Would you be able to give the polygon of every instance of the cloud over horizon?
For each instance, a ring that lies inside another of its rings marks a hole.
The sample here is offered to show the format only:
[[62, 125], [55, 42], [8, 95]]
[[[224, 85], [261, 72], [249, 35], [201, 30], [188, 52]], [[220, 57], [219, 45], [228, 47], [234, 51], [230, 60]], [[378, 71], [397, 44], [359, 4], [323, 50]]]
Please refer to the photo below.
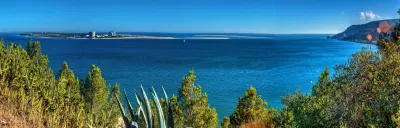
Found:
[[371, 11], [368, 11], [364, 12], [360, 12], [360, 20], [364, 20], [362, 21], [368, 20], [372, 20], [379, 19], [382, 17], [380, 15], [376, 14]]

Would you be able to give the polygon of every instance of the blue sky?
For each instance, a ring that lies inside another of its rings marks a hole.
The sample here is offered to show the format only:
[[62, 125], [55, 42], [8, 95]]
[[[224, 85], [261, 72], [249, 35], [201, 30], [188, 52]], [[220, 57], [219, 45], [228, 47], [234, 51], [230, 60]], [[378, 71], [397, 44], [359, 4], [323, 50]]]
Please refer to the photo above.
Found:
[[67, 32], [108, 31], [112, 30], [130, 32], [210, 32], [233, 33], [269, 33], [276, 34], [299, 33], [337, 33], [342, 31], [352, 24], [360, 24], [375, 20], [393, 18], [398, 18], [397, 10], [400, 8], [400, 0], [250, 0], [231, 0], [227, 1], [213, 0], [99, 0], [0, 0], [0, 32], [52, 31]]

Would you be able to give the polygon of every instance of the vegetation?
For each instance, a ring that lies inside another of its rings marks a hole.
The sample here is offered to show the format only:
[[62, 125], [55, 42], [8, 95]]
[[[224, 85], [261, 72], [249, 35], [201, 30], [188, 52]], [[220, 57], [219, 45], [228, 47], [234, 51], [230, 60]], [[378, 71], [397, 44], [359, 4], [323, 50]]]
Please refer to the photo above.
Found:
[[191, 70], [188, 75], [183, 78], [181, 87], [179, 90], [179, 97], [172, 96], [171, 103], [172, 111], [174, 118], [174, 122], [177, 127], [185, 127], [204, 128], [217, 127], [218, 123], [217, 114], [215, 108], [210, 108], [208, 101], [208, 97], [206, 93], [202, 93], [200, 85], [196, 86], [194, 84], [196, 77], [193, 70]]
[[34, 127], [83, 127], [88, 125], [95, 127], [110, 127], [116, 124], [119, 116], [117, 107], [113, 108], [110, 104], [115, 101], [110, 100], [110, 86], [106, 86], [104, 79], [102, 78], [100, 69], [93, 65], [89, 73], [86, 81], [80, 80], [75, 76], [72, 70], [68, 68], [68, 65], [65, 61], [55, 77], [52, 70], [48, 66], [49, 61], [47, 56], [41, 54], [40, 42], [29, 41], [25, 50], [19, 45], [12, 43], [5, 45], [3, 38], [0, 42], [0, 98], [1, 106], [5, 108], [9, 108], [13, 115], [19, 115], [26, 120], [25, 122]]
[[[335, 73], [331, 78], [328, 68], [321, 74], [318, 81], [312, 90], [311, 94], [302, 94], [299, 89], [295, 94], [289, 94], [281, 99], [284, 106], [280, 112], [273, 111], [267, 114], [255, 115], [250, 115], [246, 113], [239, 114], [238, 110], [249, 108], [243, 103], [252, 103], [250, 102], [243, 102], [243, 98], [239, 99], [239, 103], [229, 121], [226, 117], [221, 127], [247, 127], [240, 123], [236, 123], [240, 121], [251, 122], [258, 122], [253, 118], [264, 119], [273, 119], [273, 125], [268, 120], [264, 120], [264, 127], [335, 127], [399, 127], [400, 113], [399, 107], [400, 93], [400, 44], [399, 40], [400, 26], [398, 23], [390, 33], [381, 33], [384, 35], [390, 34], [391, 39], [385, 40], [383, 35], [378, 44], [379, 50], [375, 52], [369, 47], [364, 48], [359, 52], [354, 53], [347, 64], [339, 65], [335, 67]], [[268, 111], [266, 106], [264, 106], [264, 111]], [[240, 118], [231, 118], [239, 115]], [[244, 112], [251, 112], [251, 109]], [[245, 96], [247, 97], [249, 90]]]
[[[145, 91], [141, 88], [143, 98], [135, 91], [137, 103], [135, 110], [125, 93], [125, 97], [129, 112], [128, 114], [119, 100], [122, 98], [118, 84], [112, 86], [105, 81], [98, 66], [92, 65], [85, 80], [77, 78], [66, 62], [61, 67], [56, 76], [48, 66], [48, 57], [42, 54], [39, 42], [29, 41], [25, 50], [19, 45], [12, 43], [5, 45], [4, 40], [0, 40], [0, 108], [7, 108], [9, 113], [19, 116], [24, 122], [33, 127], [115, 127], [120, 117], [124, 120], [126, 127], [179, 127], [209, 128], [218, 126], [216, 109], [209, 106], [207, 93], [203, 93], [200, 85], [195, 85], [196, 77], [192, 69], [188, 75], [183, 77], [182, 84], [177, 96], [173, 95], [169, 100], [164, 90], [164, 98], [158, 98], [154, 89], [150, 89], [153, 99], [148, 98]], [[301, 93], [300, 90], [282, 97], [283, 108], [279, 111], [268, 107], [267, 103], [257, 93], [256, 89], [251, 87], [246, 91], [244, 97], [240, 97], [237, 106], [229, 117], [225, 117], [221, 125], [224, 128], [249, 127], [389, 127], [400, 127], [400, 34], [400, 23], [391, 29], [391, 33], [383, 33], [378, 43], [379, 51], [374, 51], [369, 47], [364, 48], [359, 52], [354, 53], [347, 64], [335, 66], [335, 74], [331, 75], [328, 68], [321, 74], [318, 81], [313, 87], [311, 93]], [[390, 35], [390, 39], [384, 38], [386, 35]]]
[[[154, 122], [152, 111], [151, 107], [149, 102], [150, 100], [148, 99], [146, 94], [142, 86], [141, 88], [144, 99], [141, 98], [137, 92], [135, 92], [136, 99], [138, 104], [138, 108], [136, 112], [134, 112], [134, 110], [125, 92], [125, 96], [126, 102], [128, 105], [129, 114], [131, 118], [129, 119], [123, 107], [121, 101], [120, 103], [119, 98], [116, 98], [124, 121], [125, 126], [129, 128], [138, 128], [139, 126], [139, 121], [141, 118], [140, 114], [143, 114], [143, 119], [145, 123], [146, 124], [142, 127], [151, 127], [149, 128], [155, 127]], [[158, 127], [163, 128], [174, 128], [172, 113], [169, 104], [167, 96], [164, 89], [163, 90], [165, 98], [165, 105], [167, 108], [166, 112], [164, 117], [164, 111], [162, 106], [154, 89], [154, 88], [150, 89], [150, 90], [153, 97], [153, 100], [156, 105], [158, 121]]]
[[260, 125], [264, 125], [269, 127], [273, 127], [272, 118], [272, 110], [268, 110], [267, 107], [268, 107], [267, 102], [262, 99], [261, 96], [257, 96], [256, 88], [250, 87], [245, 94], [244, 98], [239, 98], [238, 104], [234, 111], [234, 112], [230, 117], [229, 119], [224, 119], [224, 121], [222, 124], [223, 127], [236, 127], [248, 124], [248, 123], [252, 123], [254, 122], [259, 124]]
[[[47, 56], [41, 54], [40, 42], [29, 41], [25, 50], [19, 45], [12, 43], [5, 45], [4, 40], [0, 40], [0, 79], [0, 99], [2, 108], [12, 108], [13, 115], [21, 115], [29, 125], [36, 127], [114, 127], [118, 122], [120, 115], [119, 103], [117, 99], [121, 98], [120, 90], [118, 84], [112, 86], [106, 83], [99, 67], [92, 65], [85, 80], [77, 78], [65, 61], [56, 76], [48, 65], [49, 61]], [[137, 95], [140, 102], [139, 106], [136, 111], [140, 109], [147, 114], [138, 115], [137, 119], [130, 117], [136, 123], [135, 126], [159, 127], [163, 127], [175, 125], [177, 127], [217, 127], [218, 123], [217, 114], [215, 109], [209, 106], [206, 93], [202, 93], [201, 86], [194, 86], [195, 79], [194, 71], [190, 71], [189, 75], [184, 77], [182, 83], [182, 87], [179, 91], [179, 97], [173, 96], [170, 101], [165, 94], [165, 98], [158, 99], [154, 90], [151, 92], [153, 96], [153, 100], [148, 98], [142, 89], [144, 101]], [[127, 121], [125, 114], [123, 120]], [[167, 113], [164, 118], [163, 113]]]

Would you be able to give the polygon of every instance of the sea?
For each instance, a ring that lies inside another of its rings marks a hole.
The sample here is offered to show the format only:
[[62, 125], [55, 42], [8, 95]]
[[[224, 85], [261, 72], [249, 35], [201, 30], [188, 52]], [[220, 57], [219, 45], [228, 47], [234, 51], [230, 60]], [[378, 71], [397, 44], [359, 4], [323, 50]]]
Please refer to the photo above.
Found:
[[[248, 34], [226, 33], [129, 33], [141, 35], [173, 37], [173, 39], [68, 39], [46, 38], [32, 38], [35, 42], [40, 40], [43, 54], [47, 54], [50, 60], [50, 66], [56, 73], [60, 68], [64, 60], [79, 78], [85, 78], [92, 64], [100, 67], [106, 82], [112, 85], [118, 83], [123, 91], [124, 89], [134, 104], [134, 89], [139, 90], [141, 84], [145, 88], [154, 87], [160, 97], [163, 97], [161, 87], [164, 87], [169, 96], [178, 95], [178, 90], [181, 86], [182, 78], [194, 69], [197, 79], [195, 85], [201, 85], [203, 92], [207, 93], [210, 106], [217, 110], [220, 123], [224, 116], [229, 116], [237, 105], [239, 97], [243, 97], [246, 90], [251, 86], [257, 88], [257, 94], [267, 101], [269, 108], [279, 109], [284, 105], [280, 102], [282, 97], [299, 89], [302, 93], [310, 94], [312, 87], [317, 81], [320, 74], [325, 68], [330, 68], [332, 77], [335, 65], [346, 64], [353, 53], [361, 50], [362, 47], [372, 47], [373, 51], [378, 48], [374, 45], [328, 39], [326, 34]], [[7, 42], [13, 42], [25, 46], [31, 37], [21, 36], [17, 33], [1, 33], [0, 36]]]

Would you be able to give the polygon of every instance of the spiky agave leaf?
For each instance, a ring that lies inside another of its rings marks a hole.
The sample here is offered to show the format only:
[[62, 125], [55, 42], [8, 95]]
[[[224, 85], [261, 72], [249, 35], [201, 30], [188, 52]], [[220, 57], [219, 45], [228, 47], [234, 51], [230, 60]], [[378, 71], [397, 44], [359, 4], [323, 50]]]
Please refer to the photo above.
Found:
[[139, 122], [137, 113], [134, 113], [133, 109], [128, 97], [127, 97], [125, 89], [124, 90], [124, 95], [126, 100], [127, 106], [128, 104], [128, 109], [130, 113], [132, 119], [131, 123], [133, 123], [131, 124], [135, 126], [136, 125], [137, 127], [138, 123], [138, 120]]
[[126, 127], [130, 126], [130, 123], [128, 122], [130, 122], [128, 118], [127, 118], [123, 107], [119, 99], [115, 93], [114, 95], [117, 101], [118, 105], [120, 109], [120, 111], [122, 115], [123, 120]]
[[142, 99], [136, 90], [134, 90], [135, 92], [135, 96], [139, 107], [137, 111], [138, 117], [140, 117], [140, 112], [143, 112], [143, 114], [145, 122], [146, 127], [149, 128], [148, 119], [147, 121], [146, 113], [143, 108], [143, 101]]
[[[130, 127], [137, 128], [138, 126], [139, 118], [142, 111], [143, 115], [146, 125], [147, 128], [152, 128], [154, 123], [150, 102], [142, 86], [141, 87], [141, 88], [144, 99], [142, 99], [137, 91], [135, 89], [135, 96], [138, 104], [138, 108], [135, 113], [130, 102], [125, 90], [124, 89], [124, 94], [132, 120], [133, 121], [129, 121], [120, 101], [117, 96], [116, 99], [117, 99], [120, 110], [123, 116], [124, 122], [126, 126], [126, 127]], [[167, 94], [166, 93], [164, 88], [162, 88], [166, 100], [167, 112], [167, 117], [164, 116], [164, 113], [161, 104], [157, 95], [153, 87], [149, 89], [151, 94], [152, 94], [154, 102], [156, 106], [158, 115], [159, 116], [160, 128], [173, 128], [174, 126], [173, 121], [173, 117], [170, 105]]]
[[154, 123], [152, 115], [152, 110], [150, 104], [150, 103], [146, 94], [142, 86], [142, 85], [140, 86], [141, 88], [145, 103], [144, 104], [147, 111], [147, 116], [149, 123], [149, 127], [153, 127], [153, 121]]
[[167, 111], [167, 116], [165, 116], [166, 118], [167, 128], [174, 128], [174, 123], [173, 116], [171, 108], [168, 97], [164, 88], [162, 86], [162, 88], [164, 95], [166, 103]]
[[153, 97], [153, 100], [157, 108], [157, 110], [159, 118], [159, 125], [160, 123], [159, 127], [162, 128], [166, 128], [165, 123], [165, 121], [162, 108], [157, 95], [153, 87], [150, 89], [150, 91]]

